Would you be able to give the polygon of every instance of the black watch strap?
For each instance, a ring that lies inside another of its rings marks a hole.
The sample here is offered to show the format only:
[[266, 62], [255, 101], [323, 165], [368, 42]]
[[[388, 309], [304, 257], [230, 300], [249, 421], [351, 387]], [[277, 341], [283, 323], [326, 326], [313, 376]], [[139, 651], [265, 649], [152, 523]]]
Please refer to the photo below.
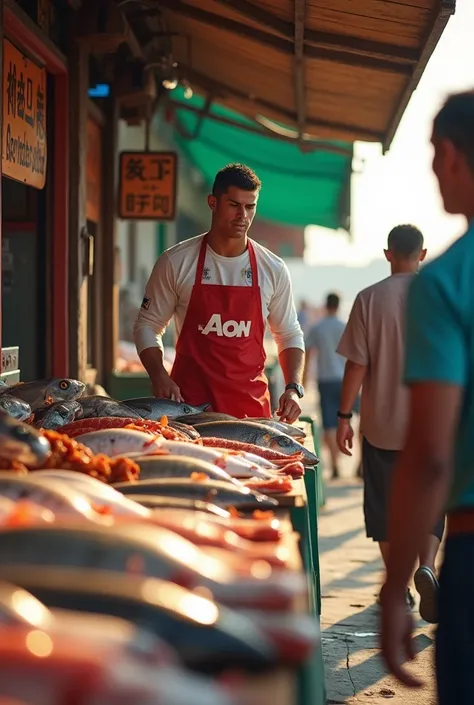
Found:
[[295, 383], [290, 383], [286, 385], [285, 390], [285, 391], [292, 390], [296, 391], [297, 394], [300, 399], [303, 398], [304, 394], [304, 388], [302, 385]]
[[348, 420], [352, 419], [353, 414], [351, 413], [343, 413], [340, 411], [337, 412], [337, 417], [341, 419]]

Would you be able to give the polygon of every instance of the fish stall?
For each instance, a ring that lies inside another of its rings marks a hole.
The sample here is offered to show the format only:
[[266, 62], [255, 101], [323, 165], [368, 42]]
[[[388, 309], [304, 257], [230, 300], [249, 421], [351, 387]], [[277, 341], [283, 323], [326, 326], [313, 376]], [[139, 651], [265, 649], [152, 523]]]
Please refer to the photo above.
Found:
[[54, 379], [0, 386], [0, 609], [4, 613], [0, 636], [0, 697], [29, 702], [31, 693], [41, 693], [41, 702], [64, 703], [71, 692], [82, 705], [143, 702], [152, 705], [264, 705], [270, 700], [277, 705], [322, 705], [326, 702], [319, 626], [320, 602], [317, 521], [317, 462], [309, 423], [290, 426], [273, 419], [241, 419], [165, 399], [147, 397], [118, 401], [105, 396], [86, 396], [84, 383], [70, 379]]

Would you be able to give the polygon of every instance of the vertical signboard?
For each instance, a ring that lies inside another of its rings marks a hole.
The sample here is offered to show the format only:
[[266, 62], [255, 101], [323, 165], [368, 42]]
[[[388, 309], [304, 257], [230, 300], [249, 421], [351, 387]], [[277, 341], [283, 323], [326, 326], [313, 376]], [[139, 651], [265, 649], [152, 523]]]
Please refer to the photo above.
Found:
[[102, 139], [101, 128], [94, 119], [89, 118], [87, 122], [87, 142], [86, 165], [86, 216], [87, 220], [99, 224], [101, 215], [102, 181]]
[[2, 174], [38, 189], [44, 188], [46, 178], [47, 156], [46, 127], [46, 71], [27, 58], [10, 42], [4, 38], [3, 71]]
[[172, 152], [122, 152], [120, 156], [120, 176], [118, 214], [120, 218], [131, 220], [145, 220], [166, 221], [175, 220], [177, 188], [177, 169], [178, 163], [177, 154]]

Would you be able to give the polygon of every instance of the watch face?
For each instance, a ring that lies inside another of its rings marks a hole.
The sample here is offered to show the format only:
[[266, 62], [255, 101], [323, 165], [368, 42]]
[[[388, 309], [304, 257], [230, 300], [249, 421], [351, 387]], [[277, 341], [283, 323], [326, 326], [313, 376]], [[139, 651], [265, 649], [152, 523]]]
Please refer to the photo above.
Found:
[[303, 386], [295, 383], [287, 386], [287, 389], [296, 391], [297, 394], [301, 399], [304, 395], [304, 390]]

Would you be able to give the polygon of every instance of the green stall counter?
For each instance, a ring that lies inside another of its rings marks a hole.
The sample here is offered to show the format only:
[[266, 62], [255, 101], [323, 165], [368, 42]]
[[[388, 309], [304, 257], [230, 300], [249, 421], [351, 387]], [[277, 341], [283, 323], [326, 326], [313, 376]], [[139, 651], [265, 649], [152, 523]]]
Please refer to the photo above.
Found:
[[141, 373], [122, 373], [114, 371], [109, 375], [107, 390], [112, 399], [121, 400], [144, 397], [148, 397], [152, 395], [151, 384], [148, 375]]

